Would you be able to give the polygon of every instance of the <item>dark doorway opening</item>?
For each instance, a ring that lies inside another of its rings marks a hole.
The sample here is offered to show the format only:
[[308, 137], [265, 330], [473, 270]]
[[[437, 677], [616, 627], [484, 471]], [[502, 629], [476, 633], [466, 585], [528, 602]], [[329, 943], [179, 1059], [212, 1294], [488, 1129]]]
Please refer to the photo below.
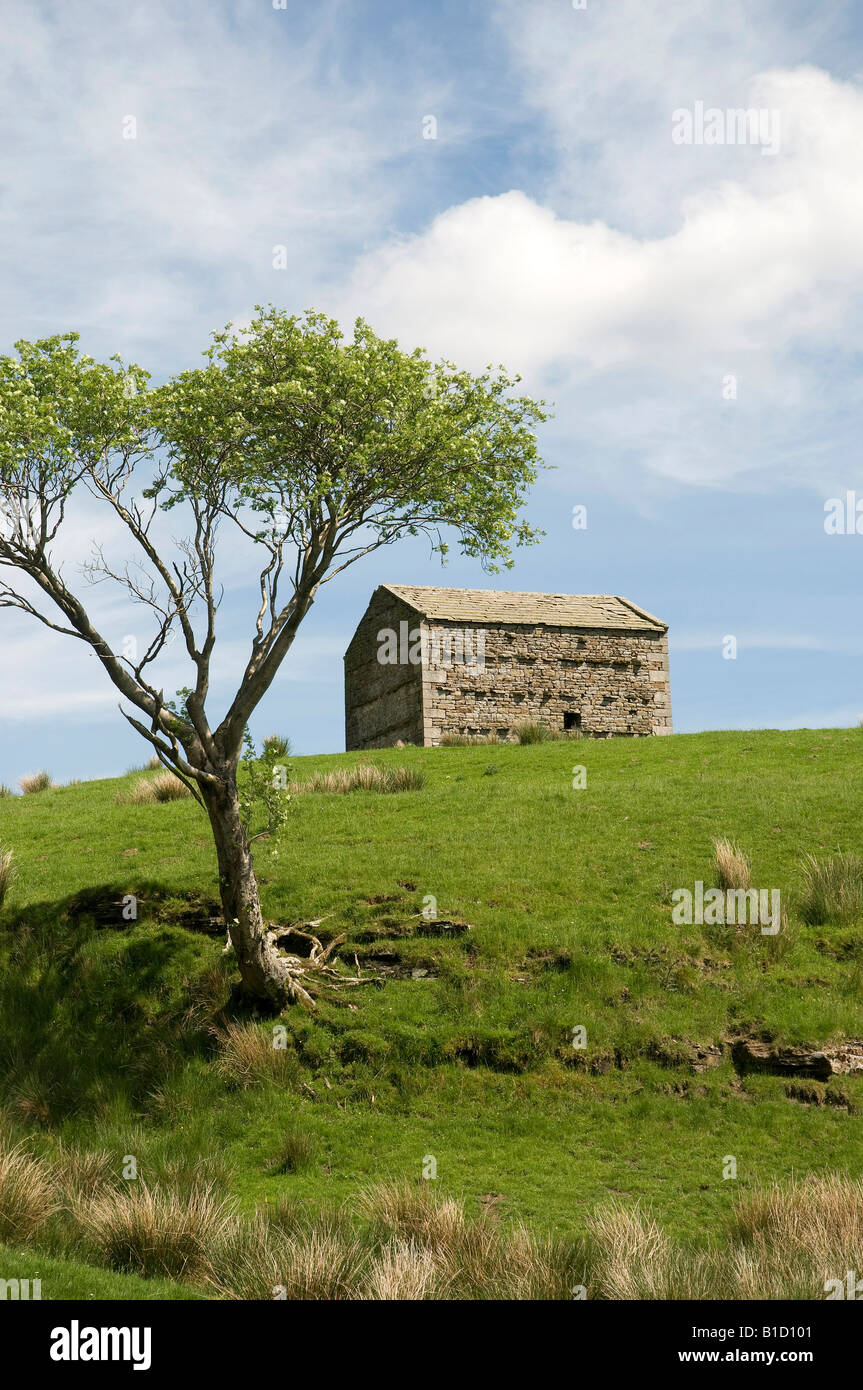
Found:
[[582, 725], [582, 720], [581, 713], [569, 711], [564, 713], [564, 731], [570, 730], [581, 729]]

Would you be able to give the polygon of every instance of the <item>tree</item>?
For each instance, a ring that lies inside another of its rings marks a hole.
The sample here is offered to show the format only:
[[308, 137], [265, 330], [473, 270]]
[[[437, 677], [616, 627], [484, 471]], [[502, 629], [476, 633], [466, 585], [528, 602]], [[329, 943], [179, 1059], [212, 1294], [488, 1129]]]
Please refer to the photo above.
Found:
[[[89, 645], [129, 707], [122, 713], [193, 793], [208, 815], [216, 846], [222, 907], [247, 997], [276, 1010], [307, 993], [295, 961], [283, 955], [265, 929], [238, 785], [238, 769], [249, 719], [273, 682], [320, 588], [362, 557], [402, 536], [423, 534], [445, 556], [447, 530], [455, 531], [462, 551], [491, 569], [512, 564], [510, 546], [538, 538], [516, 515], [540, 465], [533, 426], [547, 418], [542, 403], [511, 394], [517, 380], [500, 369], [476, 376], [376, 336], [360, 319], [349, 342], [333, 320], [312, 311], [300, 317], [260, 306], [248, 329], [215, 333], [204, 364], [152, 390], [145, 370], [114, 357], [102, 364], [79, 352], [77, 333], [15, 344], [16, 356], [0, 357], [0, 567], [18, 572], [18, 586], [0, 582], [0, 606], [12, 606]], [[150, 612], [154, 634], [141, 655], [114, 654], [51, 555], [71, 499], [84, 492], [122, 527], [135, 558], [113, 568], [98, 545], [81, 573], [94, 582], [110, 579]], [[258, 557], [248, 656], [234, 695], [217, 725], [210, 721], [207, 707], [218, 612], [217, 539], [226, 526], [237, 528]], [[176, 636], [189, 661], [190, 677], [179, 708], [166, 701], [153, 665]], [[168, 544], [160, 536], [163, 514], [176, 511], [185, 518], [185, 535]]]

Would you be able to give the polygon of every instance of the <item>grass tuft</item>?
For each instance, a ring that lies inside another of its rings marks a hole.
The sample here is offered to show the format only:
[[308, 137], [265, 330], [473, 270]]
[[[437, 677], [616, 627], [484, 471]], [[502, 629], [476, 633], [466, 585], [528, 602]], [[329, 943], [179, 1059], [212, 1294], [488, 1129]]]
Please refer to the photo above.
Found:
[[863, 1263], [863, 1181], [837, 1173], [813, 1175], [790, 1184], [776, 1185], [747, 1194], [737, 1202], [732, 1233], [745, 1244], [772, 1256], [783, 1252], [803, 1255], [817, 1267], [840, 1267], [844, 1276], [847, 1267], [860, 1268]]
[[369, 1269], [365, 1284], [365, 1296], [371, 1301], [420, 1301], [443, 1298], [449, 1280], [445, 1263], [433, 1249], [412, 1239], [406, 1240], [395, 1237], [383, 1245]]
[[186, 785], [172, 773], [166, 770], [153, 777], [141, 778], [135, 783], [127, 795], [118, 799], [127, 804], [137, 805], [169, 802], [189, 798], [191, 793]]
[[278, 1048], [274, 1046], [275, 1035], [272, 1030], [264, 1031], [254, 1024], [230, 1023], [217, 1034], [220, 1048], [217, 1066], [221, 1075], [236, 1085], [245, 1088], [268, 1083], [291, 1087], [296, 1082], [299, 1072], [299, 1063], [293, 1048]]
[[804, 866], [804, 880], [801, 905], [802, 919], [810, 924], [821, 925], [830, 922], [848, 923], [863, 918], [863, 860], [858, 854], [840, 854], [820, 861], [811, 855], [807, 856]]
[[588, 1221], [588, 1229], [595, 1248], [592, 1270], [591, 1292], [593, 1296], [614, 1300], [659, 1299], [665, 1297], [673, 1251], [668, 1238], [653, 1217], [643, 1213], [638, 1206], [630, 1207], [619, 1201], [613, 1201], [595, 1211]]
[[41, 1159], [30, 1157], [20, 1144], [0, 1149], [0, 1240], [19, 1244], [28, 1241], [44, 1224], [56, 1209], [57, 1205], [49, 1167]]
[[81, 1231], [103, 1261], [115, 1270], [135, 1272], [146, 1277], [164, 1276], [196, 1281], [212, 1276], [216, 1250], [234, 1221], [233, 1205], [224, 1199], [216, 1199], [209, 1187], [203, 1187], [182, 1196], [140, 1184], [121, 1191], [102, 1191], [76, 1206], [75, 1213]]
[[537, 744], [551, 741], [554, 736], [547, 726], [537, 721], [525, 721], [516, 725], [513, 731], [519, 744]]
[[844, 1285], [847, 1269], [859, 1269], [863, 1252], [863, 1182], [833, 1173], [757, 1190], [738, 1199], [724, 1242], [696, 1250], [674, 1244], [651, 1215], [616, 1202], [596, 1210], [588, 1221], [591, 1244], [588, 1281], [590, 1296], [605, 1299], [645, 1300], [692, 1299], [719, 1300], [754, 1300], [823, 1299], [830, 1279]]
[[575, 1270], [572, 1248], [560, 1242], [537, 1238], [521, 1225], [510, 1231], [487, 1214], [469, 1219], [461, 1202], [437, 1192], [430, 1182], [415, 1184], [391, 1182], [377, 1185], [360, 1194], [355, 1205], [359, 1215], [365, 1218], [380, 1243], [380, 1254], [368, 1277], [368, 1298], [410, 1297], [406, 1290], [413, 1286], [420, 1290], [419, 1297], [522, 1299], [570, 1298]]
[[277, 1152], [269, 1165], [269, 1172], [278, 1175], [284, 1175], [298, 1172], [310, 1166], [314, 1151], [314, 1146], [310, 1136], [298, 1130], [289, 1130], [281, 1138]]
[[360, 1281], [368, 1263], [369, 1251], [357, 1235], [320, 1221], [295, 1234], [289, 1234], [270, 1223], [264, 1214], [258, 1213], [251, 1221], [236, 1223], [227, 1230], [218, 1255], [218, 1273], [212, 1276], [212, 1282], [222, 1296], [237, 1299], [272, 1299], [277, 1294], [293, 1301], [330, 1301], [357, 1297]]
[[726, 838], [714, 841], [715, 861], [719, 887], [724, 890], [748, 890], [751, 885], [751, 872], [748, 858], [741, 849]]
[[0, 909], [1, 911], [13, 880], [15, 871], [14, 866], [14, 852], [10, 850], [0, 850]]
[[106, 1150], [86, 1150], [75, 1147], [67, 1147], [61, 1142], [51, 1165], [52, 1176], [57, 1190], [64, 1199], [71, 1202], [89, 1197], [101, 1190], [109, 1187], [117, 1181], [117, 1166], [115, 1157]]
[[504, 740], [493, 731], [488, 733], [474, 735], [455, 733], [446, 733], [441, 736], [438, 746], [445, 747], [462, 747], [496, 745]]
[[346, 794], [356, 791], [371, 791], [385, 794], [421, 790], [425, 785], [425, 777], [421, 770], [402, 766], [393, 769], [361, 763], [350, 769], [340, 769], [326, 773], [315, 773], [308, 781], [291, 783], [290, 790], [295, 793], [319, 793]]
[[24, 795], [32, 795], [52, 788], [53, 784], [50, 774], [45, 771], [40, 771], [34, 774], [22, 776], [19, 780], [19, 787]]
[[265, 758], [272, 761], [278, 758], [285, 758], [291, 756], [291, 743], [287, 737], [271, 734], [263, 739], [262, 750]]
[[356, 1204], [358, 1214], [377, 1230], [409, 1240], [432, 1242], [444, 1248], [450, 1248], [466, 1222], [462, 1205], [452, 1198], [439, 1195], [430, 1182], [424, 1180], [414, 1184], [403, 1182], [389, 1182], [378, 1184], [359, 1193]]

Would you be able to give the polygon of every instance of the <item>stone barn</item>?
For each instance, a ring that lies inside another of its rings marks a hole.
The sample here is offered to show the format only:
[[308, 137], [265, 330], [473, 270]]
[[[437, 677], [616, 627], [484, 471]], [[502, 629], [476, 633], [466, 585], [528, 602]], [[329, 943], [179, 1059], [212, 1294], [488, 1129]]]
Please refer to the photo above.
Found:
[[667, 625], [620, 596], [575, 595], [383, 585], [377, 588], [345, 654], [346, 749], [357, 750], [391, 746], [398, 742], [434, 746], [446, 735], [493, 735], [504, 741], [519, 723], [537, 720], [553, 731], [579, 731], [590, 737], [666, 735], [672, 733]]

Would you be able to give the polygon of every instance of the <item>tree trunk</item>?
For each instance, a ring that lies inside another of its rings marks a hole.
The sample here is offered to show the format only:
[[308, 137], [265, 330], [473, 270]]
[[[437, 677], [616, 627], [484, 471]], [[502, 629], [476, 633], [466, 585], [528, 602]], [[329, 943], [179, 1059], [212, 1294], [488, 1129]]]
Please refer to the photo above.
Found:
[[237, 959], [245, 997], [261, 1007], [279, 1012], [294, 997], [287, 963], [268, 940], [261, 910], [259, 894], [248, 840], [241, 818], [234, 770], [224, 769], [220, 786], [202, 785], [201, 790], [213, 832], [218, 858], [220, 894], [226, 924]]

